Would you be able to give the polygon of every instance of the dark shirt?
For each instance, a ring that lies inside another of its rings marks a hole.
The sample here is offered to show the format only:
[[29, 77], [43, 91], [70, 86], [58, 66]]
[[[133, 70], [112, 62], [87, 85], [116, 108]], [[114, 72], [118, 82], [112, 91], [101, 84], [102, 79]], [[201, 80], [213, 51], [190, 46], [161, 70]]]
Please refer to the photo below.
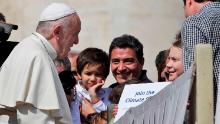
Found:
[[[142, 83], [152, 83], [152, 82], [147, 76], [147, 71], [146, 70], [142, 70], [141, 77], [140, 75], [139, 82]], [[108, 87], [111, 88], [112, 88], [112, 89], [120, 84], [118, 83], [117, 82], [112, 84]]]

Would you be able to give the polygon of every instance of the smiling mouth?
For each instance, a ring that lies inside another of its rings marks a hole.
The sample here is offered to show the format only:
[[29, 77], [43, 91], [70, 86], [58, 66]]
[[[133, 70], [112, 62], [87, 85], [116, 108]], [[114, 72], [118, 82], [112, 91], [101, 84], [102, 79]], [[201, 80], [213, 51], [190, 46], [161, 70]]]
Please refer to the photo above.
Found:
[[126, 75], [128, 74], [126, 74], [122, 73], [124, 74], [121, 73], [119, 74], [117, 74], [117, 76], [121, 76], [122, 77]]
[[169, 72], [165, 72], [165, 77], [168, 78], [169, 78]]
[[128, 78], [130, 76], [127, 74], [117, 74], [117, 78], [124, 79]]

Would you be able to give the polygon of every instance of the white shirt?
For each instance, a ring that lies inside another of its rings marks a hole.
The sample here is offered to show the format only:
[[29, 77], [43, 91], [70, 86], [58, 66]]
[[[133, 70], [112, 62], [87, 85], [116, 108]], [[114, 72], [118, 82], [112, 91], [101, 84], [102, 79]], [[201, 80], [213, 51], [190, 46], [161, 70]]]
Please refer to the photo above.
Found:
[[[80, 113], [79, 108], [81, 104], [82, 98], [83, 97], [91, 101], [91, 98], [88, 91], [81, 86], [79, 82], [76, 86], [77, 96], [76, 100], [71, 103], [71, 112], [74, 124], [81, 124], [80, 115]], [[98, 112], [105, 111], [107, 110], [107, 104], [108, 106], [111, 102], [108, 99], [109, 95], [111, 91], [111, 88], [102, 88], [98, 91], [98, 95], [97, 93], [99, 99], [101, 100], [95, 104], [93, 104], [93, 108]]]

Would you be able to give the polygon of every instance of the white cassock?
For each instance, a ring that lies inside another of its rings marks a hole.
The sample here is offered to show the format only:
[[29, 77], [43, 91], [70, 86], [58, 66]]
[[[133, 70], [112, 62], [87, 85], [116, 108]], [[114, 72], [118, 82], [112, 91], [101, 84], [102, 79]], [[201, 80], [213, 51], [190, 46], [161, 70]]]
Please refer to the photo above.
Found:
[[[33, 34], [25, 39], [16, 46], [2, 66], [0, 72], [0, 107], [7, 108], [17, 111], [17, 123], [26, 124], [71, 124], [72, 122], [69, 106], [59, 78], [55, 67], [53, 61], [57, 56], [56, 52], [49, 42], [41, 35], [37, 33], [33, 33]], [[1, 124], [5, 122], [0, 118], [0, 122]], [[0, 116], [3, 115], [0, 109]]]

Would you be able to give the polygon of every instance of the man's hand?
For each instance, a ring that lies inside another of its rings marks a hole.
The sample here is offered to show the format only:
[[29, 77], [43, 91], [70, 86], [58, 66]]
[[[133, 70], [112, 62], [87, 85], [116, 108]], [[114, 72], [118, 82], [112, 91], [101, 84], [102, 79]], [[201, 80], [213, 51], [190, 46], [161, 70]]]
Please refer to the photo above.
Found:
[[81, 113], [85, 118], [89, 115], [87, 114], [94, 113], [97, 111], [93, 108], [92, 102], [91, 104], [87, 99], [83, 98], [82, 99], [81, 109]]
[[116, 104], [114, 104], [113, 112], [112, 113], [113, 117], [115, 117], [117, 115], [118, 111], [118, 105]]

